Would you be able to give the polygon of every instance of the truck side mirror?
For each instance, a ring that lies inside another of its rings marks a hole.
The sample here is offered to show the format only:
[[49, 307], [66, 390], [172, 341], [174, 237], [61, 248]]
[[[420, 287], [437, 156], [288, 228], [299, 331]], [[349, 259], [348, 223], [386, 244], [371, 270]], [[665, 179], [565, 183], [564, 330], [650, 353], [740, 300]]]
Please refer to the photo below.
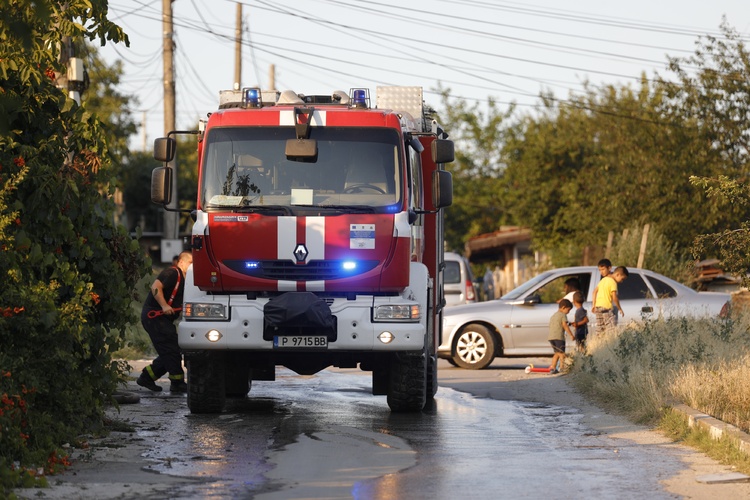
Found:
[[450, 172], [443, 170], [435, 170], [433, 173], [432, 186], [433, 184], [433, 205], [438, 209], [452, 205], [453, 190], [452, 181], [452, 175]]
[[172, 181], [173, 169], [169, 167], [157, 167], [152, 171], [151, 182], [151, 199], [153, 203], [164, 205], [168, 205], [171, 201], [172, 191]]
[[433, 162], [437, 164], [453, 162], [455, 158], [454, 151], [454, 144], [452, 140], [437, 139], [432, 142], [431, 151]]
[[157, 161], [164, 162], [170, 162], [174, 159], [176, 150], [176, 139], [169, 137], [155, 138], [154, 145], [154, 157]]

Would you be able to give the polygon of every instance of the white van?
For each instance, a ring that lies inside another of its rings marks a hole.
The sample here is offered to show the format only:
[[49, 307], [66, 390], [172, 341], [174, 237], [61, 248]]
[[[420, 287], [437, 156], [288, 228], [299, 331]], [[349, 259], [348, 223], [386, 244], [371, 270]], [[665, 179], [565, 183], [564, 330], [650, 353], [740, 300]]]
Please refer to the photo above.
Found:
[[452, 252], [445, 252], [444, 287], [443, 285], [446, 304], [448, 306], [470, 303], [476, 302], [476, 295], [473, 282], [473, 276], [467, 259], [459, 254]]

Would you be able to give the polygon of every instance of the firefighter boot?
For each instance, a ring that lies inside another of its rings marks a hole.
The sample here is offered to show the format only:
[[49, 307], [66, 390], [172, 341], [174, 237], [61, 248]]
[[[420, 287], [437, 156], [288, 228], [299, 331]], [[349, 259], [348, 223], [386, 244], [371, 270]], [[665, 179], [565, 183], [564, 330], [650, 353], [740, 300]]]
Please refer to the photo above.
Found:
[[163, 387], [158, 386], [155, 382], [151, 376], [147, 371], [147, 369], [144, 369], [141, 374], [136, 381], [137, 385], [141, 386], [155, 392], [161, 392]]
[[187, 385], [184, 380], [182, 376], [177, 376], [176, 375], [174, 379], [170, 374], [170, 392], [175, 393], [183, 393], [187, 392]]

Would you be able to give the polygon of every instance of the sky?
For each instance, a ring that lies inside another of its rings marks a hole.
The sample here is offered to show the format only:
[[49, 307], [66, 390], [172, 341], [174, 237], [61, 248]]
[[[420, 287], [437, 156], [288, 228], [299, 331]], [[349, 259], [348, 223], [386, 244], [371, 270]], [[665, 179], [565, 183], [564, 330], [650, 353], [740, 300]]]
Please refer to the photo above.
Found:
[[[277, 90], [290, 89], [303, 94], [331, 94], [335, 89], [368, 88], [374, 100], [377, 85], [422, 86], [426, 103], [440, 111], [439, 89], [450, 89], [450, 97], [485, 106], [491, 97], [502, 109], [515, 102], [517, 113], [533, 113], [541, 92], [552, 92], [559, 100], [582, 92], [585, 80], [594, 85], [636, 85], [642, 74], [668, 76], [667, 57], [690, 57], [700, 36], [720, 36], [722, 17], [750, 43], [750, 0], [578, 0], [570, 3], [553, 0], [506, 1], [487, 0], [242, 0], [242, 86], [269, 89], [272, 66]], [[191, 129], [218, 105], [218, 92], [233, 87], [235, 71], [235, 34], [237, 2], [226, 0], [174, 0], [172, 4], [174, 28], [177, 129]], [[122, 61], [124, 73], [119, 91], [137, 97], [132, 116], [142, 127], [130, 144], [135, 149], [151, 149], [154, 138], [164, 135], [162, 0], [109, 0], [109, 19], [121, 25], [130, 38], [130, 46], [107, 44], [100, 52], [107, 62]]]

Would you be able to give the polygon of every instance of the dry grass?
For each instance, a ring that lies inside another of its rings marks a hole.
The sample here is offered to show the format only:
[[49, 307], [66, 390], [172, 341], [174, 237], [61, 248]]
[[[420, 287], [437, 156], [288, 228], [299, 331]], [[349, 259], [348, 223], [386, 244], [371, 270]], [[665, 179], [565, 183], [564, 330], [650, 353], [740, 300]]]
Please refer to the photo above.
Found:
[[642, 423], [655, 423], [664, 415], [663, 409], [676, 401], [683, 403], [750, 432], [750, 314], [738, 311], [733, 317], [726, 319], [661, 319], [641, 324], [632, 324], [609, 336], [589, 338], [588, 355], [577, 355], [572, 366], [571, 379], [577, 387], [603, 405], [621, 412]]
[[731, 423], [746, 432], [750, 432], [750, 353], [731, 361], [722, 361], [713, 365], [689, 366], [675, 376], [671, 383], [671, 391], [675, 398], [694, 408], [698, 409], [725, 422]]

